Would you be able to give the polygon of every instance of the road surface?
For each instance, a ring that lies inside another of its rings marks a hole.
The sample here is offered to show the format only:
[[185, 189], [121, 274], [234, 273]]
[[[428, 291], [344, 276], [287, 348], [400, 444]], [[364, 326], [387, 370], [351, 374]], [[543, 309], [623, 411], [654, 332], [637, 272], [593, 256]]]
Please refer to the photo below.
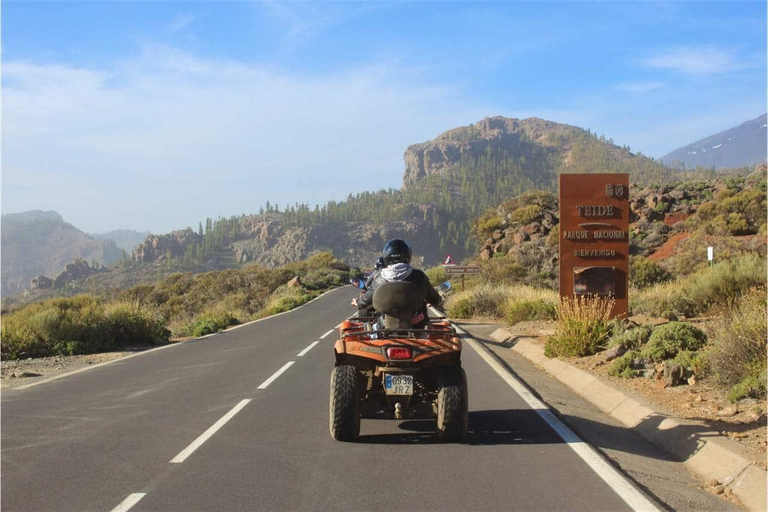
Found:
[[624, 510], [652, 508], [655, 502], [617, 472], [607, 474], [587, 464], [575, 448], [579, 440], [568, 443], [467, 343], [462, 362], [469, 378], [470, 432], [464, 444], [439, 444], [430, 421], [364, 420], [357, 444], [332, 441], [328, 429], [328, 391], [338, 324], [354, 311], [348, 302], [357, 292], [348, 287], [333, 291], [295, 311], [196, 340], [148, 352], [50, 382], [2, 392], [2, 510], [187, 510]]

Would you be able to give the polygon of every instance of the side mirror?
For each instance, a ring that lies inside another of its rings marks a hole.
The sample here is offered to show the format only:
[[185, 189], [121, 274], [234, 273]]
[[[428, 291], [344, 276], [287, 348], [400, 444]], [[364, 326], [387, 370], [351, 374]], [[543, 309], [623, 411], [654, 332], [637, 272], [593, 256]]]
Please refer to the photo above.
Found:
[[350, 284], [351, 284], [357, 288], [361, 289], [365, 289], [365, 282], [363, 279], [359, 278], [353, 278], [349, 280]]
[[448, 280], [437, 287], [437, 291], [441, 292], [445, 292], [451, 289], [452, 287], [451, 283]]

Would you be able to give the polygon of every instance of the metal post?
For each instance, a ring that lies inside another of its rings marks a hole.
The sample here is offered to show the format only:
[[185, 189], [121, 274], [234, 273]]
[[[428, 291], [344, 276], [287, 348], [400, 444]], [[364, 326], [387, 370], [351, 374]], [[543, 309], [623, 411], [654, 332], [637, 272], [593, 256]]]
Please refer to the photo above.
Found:
[[461, 276], [461, 289], [462, 293], [464, 291], [465, 281], [465, 276], [463, 273]]

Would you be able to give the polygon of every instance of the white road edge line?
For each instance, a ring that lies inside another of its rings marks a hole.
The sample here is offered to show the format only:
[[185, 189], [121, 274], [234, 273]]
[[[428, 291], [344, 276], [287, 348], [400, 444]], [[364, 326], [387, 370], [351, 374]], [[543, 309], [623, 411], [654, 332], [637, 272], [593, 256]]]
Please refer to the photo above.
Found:
[[323, 339], [330, 335], [330, 334], [334, 332], [335, 329], [331, 329], [321, 336], [320, 335], [320, 339]]
[[129, 510], [145, 496], [146, 496], [146, 493], [133, 493], [128, 496], [110, 512], [125, 512]]
[[250, 325], [268, 320], [297, 311], [307, 306], [320, 299], [326, 295], [335, 291], [351, 286], [347, 285], [338, 288], [334, 288], [325, 292], [317, 297], [291, 310], [275, 314], [256, 320], [233, 326], [225, 330], [213, 334], [224, 334], [231, 331]]
[[199, 447], [221, 428], [251, 401], [251, 399], [243, 399], [221, 418], [170, 461], [170, 463], [182, 463]]
[[290, 361], [287, 363], [259, 386], [257, 389], [264, 389], [266, 388], [283, 373], [291, 366], [296, 362], [294, 361]]
[[[563, 440], [585, 463], [635, 511], [660, 511], [658, 507], [638, 490], [619, 472], [612, 466], [593, 448], [581, 439], [554, 415], [547, 405], [536, 397], [526, 386], [508, 371], [489, 353], [487, 349], [469, 336], [466, 340], [478, 355], [563, 439]], [[469, 335], [467, 332], [454, 324], [457, 331]]]
[[319, 343], [319, 340], [317, 340], [312, 343], [298, 354], [297, 357], [302, 357]]

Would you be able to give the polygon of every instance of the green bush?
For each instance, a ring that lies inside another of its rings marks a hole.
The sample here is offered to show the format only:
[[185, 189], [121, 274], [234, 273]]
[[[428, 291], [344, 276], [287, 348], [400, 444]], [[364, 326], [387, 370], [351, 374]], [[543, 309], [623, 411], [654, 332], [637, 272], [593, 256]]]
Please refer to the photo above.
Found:
[[609, 325], [610, 314], [615, 303], [614, 299], [597, 296], [577, 296], [573, 298], [563, 298], [557, 308], [558, 322], [556, 334], [548, 338], [545, 344], [545, 353], [546, 357], [574, 356], [581, 357], [593, 354], [605, 348], [611, 333]]
[[765, 398], [766, 394], [766, 382], [768, 375], [764, 368], [762, 371], [748, 375], [737, 384], [730, 389], [728, 395], [728, 399], [733, 403], [745, 398]]
[[103, 301], [91, 296], [81, 295], [76, 297], [53, 299], [34, 303], [3, 317], [2, 330], [2, 359], [12, 359], [58, 355], [71, 355], [91, 353], [116, 349], [121, 347], [142, 344], [155, 344], [167, 341], [169, 332], [164, 328], [164, 321], [156, 316], [152, 311], [136, 302], [121, 302], [105, 305]]
[[167, 342], [171, 332], [166, 329], [164, 320], [147, 307], [141, 306], [138, 302], [126, 301], [121, 301], [108, 304], [105, 309], [104, 327], [107, 335], [116, 346], [147, 345], [155, 345]]
[[673, 276], [660, 265], [654, 261], [642, 256], [631, 256], [629, 268], [630, 272], [630, 283], [639, 288], [643, 288], [658, 283], [671, 280]]
[[529, 204], [531, 205], [524, 206], [517, 209], [510, 214], [510, 220], [515, 223], [522, 224], [527, 224], [539, 218], [543, 213], [542, 207], [537, 204]]
[[614, 334], [609, 343], [610, 346], [623, 345], [626, 349], [631, 350], [636, 349], [645, 344], [651, 336], [652, 330], [649, 326], [642, 325], [637, 327], [632, 328], [618, 334], [615, 329], [613, 330]]
[[446, 305], [446, 311], [449, 317], [454, 318], [459, 318], [463, 319], [470, 318], [475, 314], [474, 298], [471, 292], [460, 292], [449, 299]]
[[556, 318], [556, 308], [554, 303], [541, 299], [533, 300], [511, 301], [507, 304], [505, 313], [507, 322], [512, 325], [522, 321], [541, 320], [551, 320]]
[[706, 343], [706, 336], [703, 331], [692, 325], [680, 322], [672, 322], [656, 327], [651, 334], [647, 344], [641, 351], [642, 356], [655, 361], [660, 361], [674, 358], [679, 352], [686, 351], [696, 351], [702, 348]]
[[617, 358], [612, 362], [608, 372], [610, 376], [625, 378], [629, 378], [636, 377], [639, 373], [633, 367], [634, 360], [639, 357], [639, 352], [635, 350], [632, 350]]
[[190, 328], [191, 335], [197, 337], [203, 336], [223, 330], [230, 326], [238, 324], [237, 318], [227, 311], [211, 311], [202, 314], [194, 320]]
[[505, 255], [480, 262], [482, 273], [481, 280], [491, 285], [514, 284], [520, 282], [527, 274], [527, 270], [514, 259]]
[[437, 286], [448, 280], [448, 277], [445, 270], [443, 266], [437, 266], [429, 269], [425, 271], [425, 272], [433, 286]]

